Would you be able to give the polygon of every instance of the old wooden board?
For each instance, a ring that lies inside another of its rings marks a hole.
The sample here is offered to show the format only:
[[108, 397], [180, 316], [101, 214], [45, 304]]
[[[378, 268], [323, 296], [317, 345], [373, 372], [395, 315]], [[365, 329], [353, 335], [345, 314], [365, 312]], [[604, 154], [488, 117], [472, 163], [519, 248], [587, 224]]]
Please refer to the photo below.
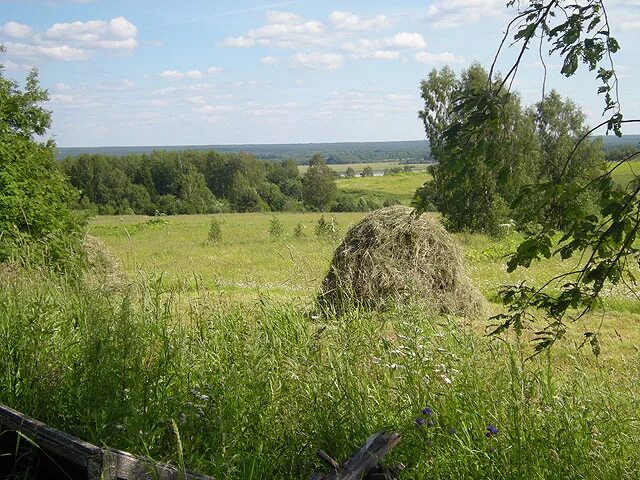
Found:
[[22, 414], [6, 406], [0, 404], [0, 477], [4, 478], [9, 475], [17, 475], [21, 478], [55, 480], [59, 479], [86, 480], [213, 480], [211, 477], [183, 470], [179, 470], [175, 467], [114, 449], [98, 447]]
[[333, 469], [327, 475], [317, 474], [312, 477], [312, 480], [341, 480], [382, 479], [392, 479], [396, 478], [403, 466], [387, 467], [381, 464], [381, 460], [400, 442], [400, 436], [395, 433], [389, 433], [382, 431], [372, 435], [365, 441], [364, 445], [349, 458], [341, 464], [339, 464], [324, 452], [319, 452], [319, 457]]

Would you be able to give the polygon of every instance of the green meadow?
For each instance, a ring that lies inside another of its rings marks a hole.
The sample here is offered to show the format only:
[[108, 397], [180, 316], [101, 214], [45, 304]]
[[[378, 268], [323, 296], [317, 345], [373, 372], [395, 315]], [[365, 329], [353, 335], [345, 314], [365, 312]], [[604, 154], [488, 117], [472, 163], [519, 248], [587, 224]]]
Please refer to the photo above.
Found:
[[[323, 214], [338, 225], [335, 237], [315, 235], [320, 213], [249, 214], [167, 216], [107, 216], [91, 218], [88, 232], [102, 241], [116, 260], [108, 267], [125, 271], [126, 281], [95, 270], [81, 277], [62, 277], [38, 270], [22, 275], [19, 268], [3, 270], [0, 276], [0, 370], [3, 401], [21, 411], [96, 444], [112, 446], [226, 479], [303, 479], [324, 468], [314, 453], [320, 448], [342, 461], [372, 433], [384, 429], [399, 432], [403, 438], [388, 460], [405, 464], [404, 479], [636, 479], [640, 470], [640, 354], [640, 304], [631, 293], [619, 289], [608, 292], [603, 309], [571, 328], [566, 340], [543, 355], [531, 357], [530, 334], [487, 337], [488, 316], [502, 309], [495, 299], [500, 284], [523, 281], [537, 282], [567, 267], [557, 257], [508, 275], [504, 259], [520, 239], [512, 233], [497, 241], [482, 235], [455, 235], [464, 252], [469, 274], [490, 303], [485, 317], [464, 319], [434, 314], [412, 305], [383, 313], [351, 312], [337, 319], [317, 316], [312, 302], [340, 238], [364, 213]], [[426, 175], [407, 175], [339, 180], [339, 188], [392, 193], [406, 200]], [[602, 354], [596, 358], [588, 347], [580, 347], [585, 329], [600, 329]], [[220, 239], [208, 240], [213, 218], [220, 227]], [[280, 237], [271, 235], [274, 218], [284, 227]]]
[[[350, 166], [358, 176], [366, 167], [369, 167], [375, 171], [382, 172], [387, 169], [395, 167], [403, 167], [407, 166], [413, 168], [414, 172], [425, 171], [427, 167], [427, 164], [411, 163], [402, 163], [393, 161], [391, 162], [381, 162], [359, 163], [337, 164], [332, 164], [328, 165], [331, 169], [340, 174], [343, 174]], [[308, 165], [299, 165], [299, 170], [302, 176], [308, 168]]]

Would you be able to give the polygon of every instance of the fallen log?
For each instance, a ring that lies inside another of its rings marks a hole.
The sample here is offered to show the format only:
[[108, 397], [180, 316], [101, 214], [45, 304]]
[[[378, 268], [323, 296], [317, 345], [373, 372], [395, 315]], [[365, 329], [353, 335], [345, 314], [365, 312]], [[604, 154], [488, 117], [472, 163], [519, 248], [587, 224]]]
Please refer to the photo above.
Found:
[[389, 467], [382, 464], [381, 460], [400, 442], [400, 436], [396, 433], [389, 433], [382, 431], [372, 435], [365, 441], [364, 445], [343, 463], [339, 464], [324, 451], [319, 451], [317, 456], [332, 469], [328, 474], [315, 473], [310, 480], [392, 480], [397, 479], [404, 466], [398, 465]]
[[57, 479], [92, 480], [213, 480], [211, 477], [183, 470], [176, 467], [115, 449], [101, 448], [45, 424], [0, 404], [0, 479], [20, 472], [22, 478], [53, 480]]

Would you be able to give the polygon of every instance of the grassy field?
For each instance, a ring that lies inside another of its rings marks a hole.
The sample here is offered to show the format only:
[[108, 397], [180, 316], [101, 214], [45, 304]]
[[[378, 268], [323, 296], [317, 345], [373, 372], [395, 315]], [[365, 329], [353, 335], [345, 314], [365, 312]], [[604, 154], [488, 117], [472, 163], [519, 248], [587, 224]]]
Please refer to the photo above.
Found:
[[430, 175], [425, 172], [417, 173], [405, 173], [381, 176], [379, 177], [356, 177], [349, 179], [339, 179], [336, 181], [339, 191], [354, 195], [365, 195], [372, 196], [382, 199], [393, 197], [399, 200], [402, 204], [408, 205], [411, 201], [417, 189], [430, 179]]
[[[302, 479], [323, 468], [314, 453], [320, 448], [341, 461], [371, 433], [384, 429], [400, 432], [403, 439], [389, 460], [406, 464], [405, 479], [601, 480], [637, 479], [640, 468], [640, 303], [622, 289], [608, 292], [606, 312], [598, 312], [570, 330], [565, 340], [546, 354], [528, 360], [532, 348], [525, 336], [486, 337], [487, 318], [463, 319], [434, 315], [413, 306], [382, 313], [351, 312], [338, 319], [313, 315], [312, 302], [339, 239], [364, 213], [333, 214], [338, 226], [337, 238], [317, 237], [314, 230], [321, 214], [239, 214], [162, 217], [96, 217], [91, 220], [89, 233], [99, 238], [120, 260], [129, 280], [124, 282], [93, 271], [79, 278], [8, 268], [0, 272], [0, 401], [96, 444], [123, 449], [227, 479]], [[501, 284], [526, 280], [538, 283], [568, 265], [555, 258], [508, 275], [503, 260], [521, 239], [513, 233], [498, 241], [482, 235], [458, 235], [471, 277], [490, 301]], [[413, 174], [353, 179], [339, 188], [373, 189], [407, 196], [425, 176]], [[586, 328], [601, 328], [602, 355], [595, 358], [588, 348], [579, 349]], [[222, 229], [219, 242], [208, 242], [208, 233], [214, 217]], [[269, 234], [274, 217], [285, 227], [278, 239]], [[500, 305], [492, 302], [490, 311], [500, 312]], [[293, 236], [300, 224], [305, 235]]]
[[[110, 284], [99, 277], [76, 281], [33, 271], [27, 278], [9, 270], [0, 275], [0, 394], [2, 402], [96, 444], [105, 444], [208, 473], [216, 478], [267, 479], [307, 478], [322, 467], [314, 454], [319, 448], [342, 460], [371, 433], [385, 428], [401, 433], [403, 440], [389, 461], [406, 464], [405, 478], [469, 479], [635, 479], [640, 468], [640, 392], [636, 385], [640, 377], [640, 316], [632, 311], [638, 306], [621, 298], [608, 314], [602, 333], [603, 354], [596, 359], [587, 349], [578, 349], [582, 328], [597, 326], [601, 318], [593, 316], [571, 332], [559, 348], [527, 362], [531, 347], [521, 338], [492, 339], [482, 336], [488, 321], [434, 316], [412, 307], [382, 314], [351, 313], [339, 319], [311, 316], [308, 307], [333, 251], [334, 241], [317, 239], [311, 230], [319, 215], [279, 215], [286, 236], [276, 240], [268, 237], [270, 215], [236, 214], [223, 217], [221, 243], [205, 244], [211, 217], [133, 218], [101, 217], [93, 220], [90, 229], [122, 258], [131, 278], [128, 284]], [[476, 235], [456, 237], [465, 249], [471, 275], [490, 299], [501, 282], [527, 277], [541, 278], [561, 267], [555, 260], [509, 277], [504, 270], [502, 257], [518, 239], [512, 236], [498, 242]], [[363, 214], [336, 215], [341, 233]], [[292, 227], [302, 222], [309, 233], [303, 239], [292, 238]]]
[[[341, 174], [345, 172], [349, 167], [353, 168], [358, 176], [367, 166], [378, 172], [382, 172], [386, 169], [398, 166], [404, 167], [407, 166], [413, 167], [414, 171], [425, 171], [427, 167], [427, 164], [407, 164], [396, 162], [373, 162], [369, 163], [334, 164], [327, 165], [333, 170]], [[305, 173], [308, 168], [308, 165], [299, 165], [299, 170], [301, 175]]]
[[[614, 180], [621, 185], [627, 186], [630, 181], [637, 177], [640, 173], [640, 162], [628, 162], [624, 163], [617, 167], [613, 174]], [[610, 164], [610, 167], [614, 166], [614, 164]]]

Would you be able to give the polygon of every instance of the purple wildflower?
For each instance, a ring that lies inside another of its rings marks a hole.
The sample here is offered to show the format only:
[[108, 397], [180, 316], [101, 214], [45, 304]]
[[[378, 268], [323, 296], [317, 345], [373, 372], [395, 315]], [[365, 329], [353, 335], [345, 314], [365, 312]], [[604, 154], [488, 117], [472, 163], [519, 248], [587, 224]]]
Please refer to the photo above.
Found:
[[416, 427], [420, 427], [426, 424], [427, 423], [425, 419], [421, 417], [418, 417], [415, 421]]
[[433, 410], [431, 408], [427, 407], [426, 407], [422, 410], [422, 414], [431, 417], [433, 414]]
[[487, 431], [485, 432], [485, 436], [488, 438], [499, 433], [499, 431], [497, 427], [493, 425], [488, 425], [487, 427]]
[[428, 419], [426, 424], [428, 428], [434, 427], [432, 426], [434, 425], [432, 420], [430, 419]]
[[448, 431], [450, 435], [454, 435], [457, 434], [457, 429], [456, 429], [452, 427], [448, 429]]

